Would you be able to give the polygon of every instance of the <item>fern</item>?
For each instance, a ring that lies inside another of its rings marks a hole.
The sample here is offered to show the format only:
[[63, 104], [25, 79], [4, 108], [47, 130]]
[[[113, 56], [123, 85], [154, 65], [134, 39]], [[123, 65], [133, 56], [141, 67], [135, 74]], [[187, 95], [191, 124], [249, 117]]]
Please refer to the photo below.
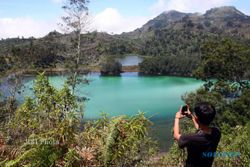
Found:
[[65, 162], [64, 166], [67, 167], [72, 167], [76, 166], [75, 164], [80, 161], [80, 157], [79, 159], [77, 152], [73, 149], [70, 149], [66, 154], [64, 159], [65, 161]]
[[27, 151], [22, 154], [17, 158], [14, 160], [8, 161], [3, 165], [6, 167], [15, 167], [20, 165], [18, 164], [21, 164], [23, 160], [27, 159], [31, 157], [32, 157], [32, 156], [36, 150], [37, 149], [32, 148], [34, 149], [31, 149]]
[[105, 144], [103, 153], [104, 161], [104, 165], [105, 167], [109, 166], [112, 160], [113, 154], [114, 154], [113, 151], [113, 147], [116, 143], [116, 140], [119, 134], [118, 125], [121, 121], [122, 119], [123, 121], [124, 116], [119, 116], [121, 117], [118, 117], [112, 120], [114, 121], [109, 125], [110, 131], [107, 137]]

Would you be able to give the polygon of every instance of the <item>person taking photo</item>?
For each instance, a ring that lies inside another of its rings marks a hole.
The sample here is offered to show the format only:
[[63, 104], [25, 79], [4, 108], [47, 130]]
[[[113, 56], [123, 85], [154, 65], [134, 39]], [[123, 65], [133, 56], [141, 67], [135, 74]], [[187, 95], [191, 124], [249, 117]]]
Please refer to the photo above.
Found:
[[[211, 167], [213, 162], [214, 158], [213, 156], [209, 157], [204, 156], [205, 153], [210, 152], [215, 153], [219, 142], [221, 137], [221, 131], [216, 127], [211, 127], [210, 124], [213, 120], [216, 114], [215, 107], [210, 104], [206, 102], [202, 102], [204, 103], [199, 103], [195, 105], [194, 109], [194, 113], [191, 113], [188, 105], [179, 108], [181, 109], [176, 113], [175, 117], [174, 126], [174, 138], [178, 143], [180, 149], [187, 148], [188, 155], [186, 160], [185, 167]], [[192, 133], [190, 134], [184, 135], [180, 133], [179, 120], [187, 116], [192, 119], [194, 125], [197, 130], [196, 133]]]

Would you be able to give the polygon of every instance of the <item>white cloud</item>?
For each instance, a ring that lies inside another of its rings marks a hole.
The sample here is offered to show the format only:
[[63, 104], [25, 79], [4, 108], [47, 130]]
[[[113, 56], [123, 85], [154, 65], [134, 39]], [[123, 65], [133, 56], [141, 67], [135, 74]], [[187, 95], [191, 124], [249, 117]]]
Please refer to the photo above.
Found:
[[106, 8], [105, 10], [98, 14], [94, 16], [92, 26], [93, 28], [91, 29], [95, 29], [98, 31], [103, 31], [105, 32], [119, 34], [123, 32], [126, 32], [135, 30], [135, 29], [140, 27], [148, 21], [150, 19], [147, 17], [125, 17], [121, 15], [117, 9], [111, 8]]
[[64, 1], [62, 0], [52, 0], [52, 2], [57, 3], [62, 3]]
[[151, 7], [151, 11], [156, 14], [158, 14], [164, 11], [173, 10], [175, 10], [183, 12], [198, 12], [203, 13], [207, 10], [211, 8], [226, 5], [231, 5], [234, 0], [159, 0]]
[[[61, 31], [61, 29], [56, 24], [62, 21], [58, 19], [59, 20], [46, 21], [36, 20], [30, 17], [21, 17], [19, 18], [0, 18], [0, 25], [1, 29], [0, 34], [0, 38], [6, 38], [23, 37], [27, 38], [32, 36], [35, 37], [42, 37], [54, 30]], [[124, 17], [117, 9], [111, 8], [106, 8], [105, 10], [91, 17], [94, 17], [90, 21], [91, 24], [87, 27], [89, 31], [96, 30], [100, 32], [106, 32], [110, 33], [119, 34], [123, 32], [127, 32], [132, 31], [140, 27], [153, 17]]]
[[52, 31], [57, 28], [56, 23], [57, 22], [48, 22], [38, 21], [28, 17], [24, 17], [26, 18], [0, 18], [0, 25], [1, 29], [0, 34], [0, 38], [4, 38], [21, 37], [30, 37], [32, 36], [37, 37], [41, 37], [45, 35], [49, 32]]

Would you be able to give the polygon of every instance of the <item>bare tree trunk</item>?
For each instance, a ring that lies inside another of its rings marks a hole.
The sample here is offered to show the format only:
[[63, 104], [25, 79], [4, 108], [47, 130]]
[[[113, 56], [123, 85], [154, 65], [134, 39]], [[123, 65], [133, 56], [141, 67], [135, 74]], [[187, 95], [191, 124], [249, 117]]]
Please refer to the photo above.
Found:
[[77, 35], [78, 35], [77, 41], [77, 45], [76, 60], [75, 69], [73, 78], [72, 93], [75, 94], [75, 90], [77, 83], [77, 78], [79, 71], [78, 73], [80, 60], [81, 52], [81, 31], [79, 31]]

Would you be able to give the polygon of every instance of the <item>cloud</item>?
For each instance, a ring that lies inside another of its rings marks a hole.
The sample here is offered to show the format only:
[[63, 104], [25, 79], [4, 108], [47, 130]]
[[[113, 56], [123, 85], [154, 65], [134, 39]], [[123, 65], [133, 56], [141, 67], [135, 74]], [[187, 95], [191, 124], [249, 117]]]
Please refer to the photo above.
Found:
[[0, 25], [1, 29], [0, 34], [0, 38], [5, 38], [22, 37], [30, 37], [32, 36], [37, 37], [41, 37], [45, 35], [49, 32], [56, 29], [57, 28], [56, 23], [57, 22], [48, 22], [38, 21], [28, 17], [23, 17], [25, 18], [0, 18]]
[[[0, 25], [1, 29], [0, 34], [0, 38], [8, 38], [23, 37], [27, 38], [32, 36], [35, 37], [42, 37], [54, 30], [61, 31], [61, 29], [56, 24], [62, 20], [58, 20], [46, 21], [36, 20], [30, 17], [21, 17], [19, 18], [0, 18]], [[91, 20], [90, 19], [90, 24], [87, 30], [90, 31], [96, 30], [100, 32], [104, 32], [118, 34], [135, 30], [135, 29], [140, 27], [150, 19], [146, 17], [125, 17], [119, 13], [118, 9], [110, 8], [106, 8], [105, 10], [93, 16]]]
[[52, 0], [53, 3], [62, 3], [64, 1], [62, 0]]
[[[61, 31], [61, 29], [56, 25], [62, 20], [58, 20], [46, 21], [36, 20], [30, 17], [21, 17], [19, 18], [0, 18], [0, 25], [1, 29], [0, 34], [0, 38], [8, 38], [23, 37], [27, 38], [32, 36], [35, 37], [42, 37], [54, 30]], [[90, 25], [87, 28], [88, 31], [92, 31], [96, 30], [100, 32], [104, 32], [118, 34], [135, 30], [135, 29], [140, 27], [148, 21], [152, 17], [126, 17], [121, 14], [117, 9], [111, 8], [107, 8], [99, 13], [93, 16], [90, 21]]]
[[211, 8], [226, 5], [231, 5], [234, 0], [159, 0], [151, 7], [151, 11], [156, 14], [158, 14], [164, 11], [173, 10], [175, 10], [183, 12], [198, 12], [203, 13], [207, 10]]
[[96, 29], [98, 31], [103, 31], [105, 32], [119, 34], [123, 32], [126, 32], [135, 30], [135, 29], [140, 27], [148, 21], [150, 19], [147, 17], [126, 17], [122, 15], [121, 14], [117, 9], [113, 8], [106, 8], [105, 10], [99, 13], [93, 17], [92, 29]]

